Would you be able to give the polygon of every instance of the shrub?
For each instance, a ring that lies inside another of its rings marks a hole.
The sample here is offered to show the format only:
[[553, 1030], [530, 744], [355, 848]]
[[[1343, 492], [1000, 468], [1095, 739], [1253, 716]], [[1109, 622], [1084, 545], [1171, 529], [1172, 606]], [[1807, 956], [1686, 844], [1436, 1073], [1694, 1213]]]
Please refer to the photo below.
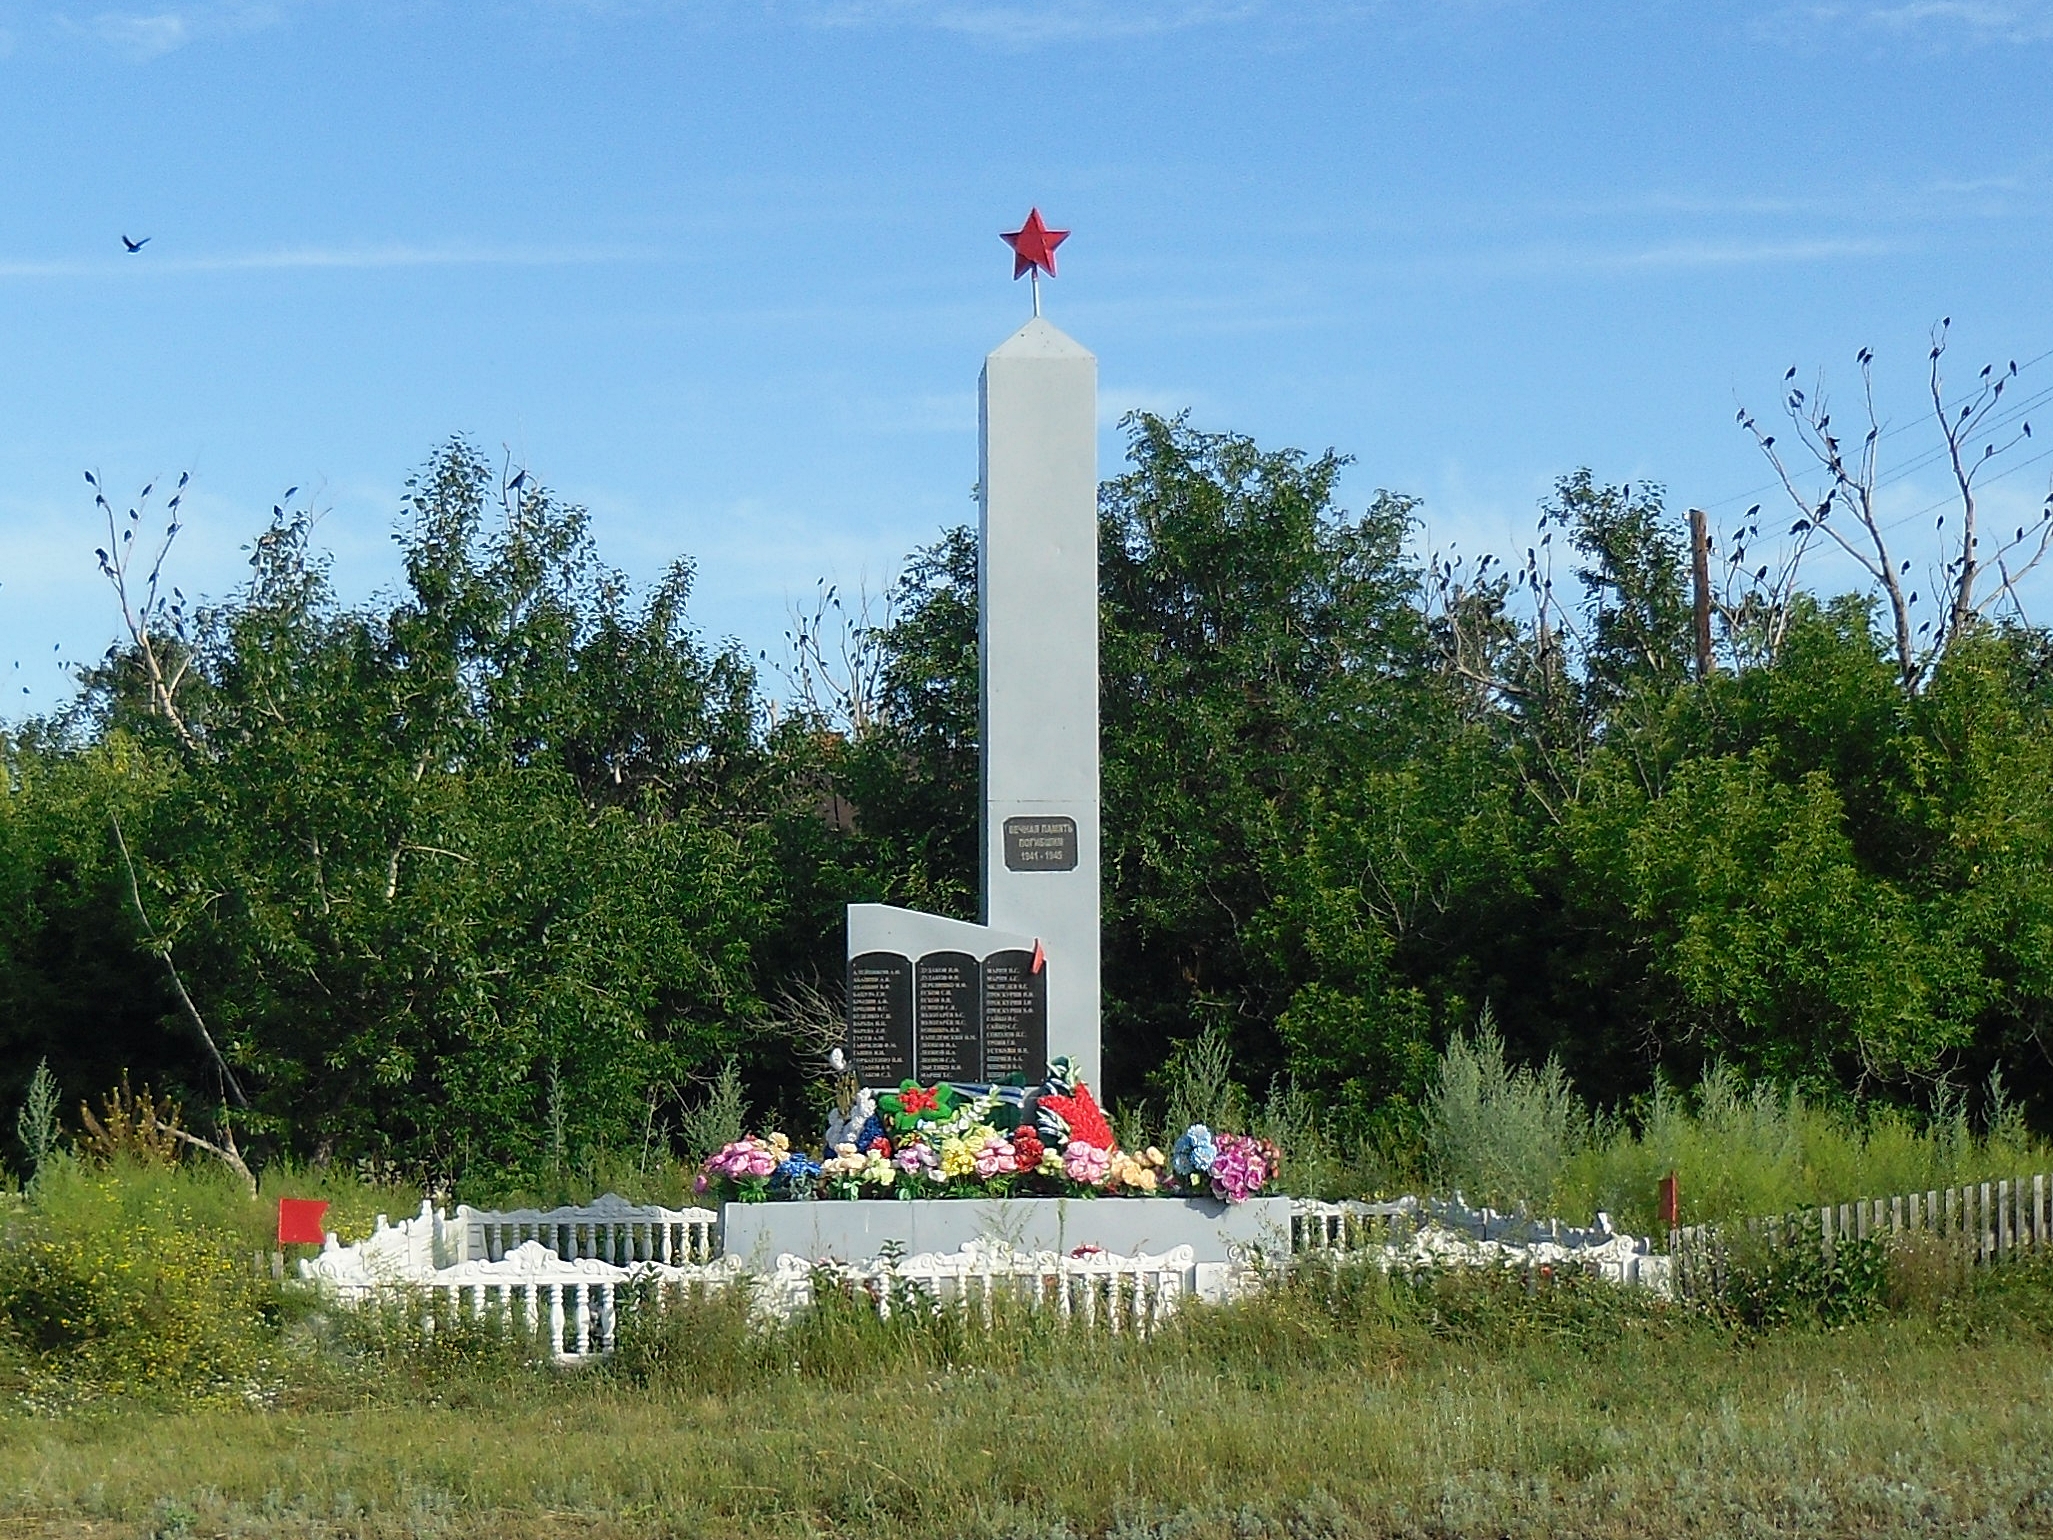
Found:
[[1491, 1011], [1485, 1007], [1473, 1038], [1456, 1033], [1441, 1057], [1437, 1081], [1426, 1097], [1425, 1148], [1434, 1175], [1475, 1203], [1541, 1209], [1550, 1202], [1566, 1165], [1587, 1141], [1590, 1119], [1557, 1059], [1550, 1058], [1540, 1071], [1508, 1066]]
[[[73, 1170], [58, 1205], [38, 1203], [0, 1233], [0, 1324], [30, 1390], [115, 1394], [160, 1401], [239, 1391], [261, 1369], [275, 1332], [281, 1299], [234, 1233], [195, 1222], [195, 1215], [161, 1187], [137, 1195], [124, 1192], [123, 1171], [87, 1174]], [[54, 1186], [47, 1171], [38, 1199]]]
[[728, 1144], [744, 1137], [748, 1109], [738, 1062], [730, 1056], [709, 1084], [703, 1099], [684, 1108], [680, 1115], [679, 1138], [689, 1161], [696, 1164]]
[[1738, 1229], [1728, 1244], [1717, 1308], [1737, 1324], [1755, 1332], [1804, 1325], [1839, 1327], [1870, 1318], [1887, 1303], [1890, 1268], [1889, 1248], [1881, 1237], [1836, 1239], [1828, 1258], [1814, 1217], [1801, 1217], [1758, 1231]]

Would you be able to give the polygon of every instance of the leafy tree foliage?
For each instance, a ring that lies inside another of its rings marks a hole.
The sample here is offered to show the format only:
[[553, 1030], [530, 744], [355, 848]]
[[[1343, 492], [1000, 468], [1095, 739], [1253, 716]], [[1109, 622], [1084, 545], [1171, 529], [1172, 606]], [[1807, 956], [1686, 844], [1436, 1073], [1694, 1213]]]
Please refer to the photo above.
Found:
[[[1831, 1098], [1933, 1101], [2000, 1069], [2046, 1119], [2053, 984], [2053, 638], [1970, 607], [1908, 667], [1887, 596], [1821, 596], [1787, 583], [1717, 607], [1725, 665], [1697, 678], [1686, 548], [1658, 486], [1563, 477], [1523, 562], [1412, 559], [1414, 502], [1382, 491], [1357, 513], [1335, 504], [1341, 457], [1305, 455], [1143, 414], [1129, 420], [1130, 464], [1101, 497], [1107, 1067], [1112, 1094], [1137, 1096], [1202, 1033], [1255, 1081], [1285, 1075], [1356, 1125], [1431, 1123], [1420, 1100], [1438, 1049], [1488, 1011], [1514, 1061], [1559, 1061], [1584, 1089], [1614, 1102], [1721, 1062]], [[75, 708], [8, 737], [0, 796], [0, 1063], [21, 1084], [44, 1056], [75, 1097], [132, 1071], [239, 1129], [247, 1149], [395, 1162], [428, 1173], [523, 1170], [594, 1147], [654, 1147], [715, 1079], [770, 1115], [798, 1116], [841, 980], [841, 907], [871, 899], [973, 917], [977, 864], [976, 547], [970, 530], [946, 530], [850, 635], [847, 674], [775, 706], [745, 658], [692, 633], [688, 563], [639, 594], [596, 557], [582, 511], [453, 442], [412, 482], [400, 531], [406, 585], [379, 605], [339, 605], [302, 513], [280, 506], [238, 594], [201, 610], [110, 556], [128, 638], [86, 676]]]
[[481, 456], [457, 442], [412, 482], [403, 541], [407, 589], [389, 608], [342, 610], [308, 549], [306, 516], [283, 511], [255, 545], [247, 589], [195, 623], [186, 680], [170, 712], [136, 683], [150, 674], [119, 654], [94, 678], [87, 746], [72, 754], [16, 744], [18, 785], [47, 772], [82, 780], [76, 831], [102, 900], [135, 878], [118, 922], [170, 961], [170, 987], [197, 1003], [184, 1022], [150, 989], [168, 1044], [205, 1030], [226, 1060], [219, 1072], [187, 1053], [186, 1075], [283, 1147], [447, 1170], [531, 1158], [544, 1131], [573, 1147], [638, 1141], [685, 1075], [744, 1044], [759, 1013], [751, 947], [780, 900], [770, 844], [752, 810], [766, 780], [754, 676], [736, 655], [704, 650], [684, 627], [690, 568], [677, 566], [638, 604], [592, 553], [583, 513], [519, 478], [501, 497]]

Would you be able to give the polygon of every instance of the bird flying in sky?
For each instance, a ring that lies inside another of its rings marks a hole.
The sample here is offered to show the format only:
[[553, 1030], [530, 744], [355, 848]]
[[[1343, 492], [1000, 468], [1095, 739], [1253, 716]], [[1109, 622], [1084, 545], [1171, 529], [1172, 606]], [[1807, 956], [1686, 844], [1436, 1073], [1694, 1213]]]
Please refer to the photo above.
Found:
[[124, 234], [121, 238], [125, 249], [128, 254], [134, 254], [139, 253], [143, 246], [147, 244], [152, 237], [146, 236], [139, 239], [132, 239]]

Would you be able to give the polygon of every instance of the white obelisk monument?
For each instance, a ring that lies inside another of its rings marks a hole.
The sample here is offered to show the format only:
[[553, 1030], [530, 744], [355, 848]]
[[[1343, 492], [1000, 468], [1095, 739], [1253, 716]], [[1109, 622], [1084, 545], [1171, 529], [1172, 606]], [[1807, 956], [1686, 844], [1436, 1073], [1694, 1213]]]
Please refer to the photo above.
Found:
[[983, 921], [993, 929], [1036, 937], [1046, 956], [1049, 1053], [1070, 1058], [1085, 1081], [1098, 1085], [1100, 1052], [1100, 897], [1096, 359], [1038, 314], [986, 358], [981, 384], [979, 592], [983, 814]]
[[987, 357], [981, 381], [979, 601], [981, 767], [983, 797], [981, 925], [872, 903], [848, 907], [849, 1058], [865, 1085], [896, 1085], [902, 1078], [1034, 1085], [1052, 1058], [1068, 1058], [1076, 1074], [1095, 1087], [1100, 1071], [1100, 885], [1096, 404], [1096, 358], [1040, 316], [1038, 276], [1055, 272], [1054, 250], [1068, 232], [1048, 230], [1035, 209], [1021, 230], [1003, 236], [1015, 252], [1015, 275], [1034, 279], [1034, 317]]

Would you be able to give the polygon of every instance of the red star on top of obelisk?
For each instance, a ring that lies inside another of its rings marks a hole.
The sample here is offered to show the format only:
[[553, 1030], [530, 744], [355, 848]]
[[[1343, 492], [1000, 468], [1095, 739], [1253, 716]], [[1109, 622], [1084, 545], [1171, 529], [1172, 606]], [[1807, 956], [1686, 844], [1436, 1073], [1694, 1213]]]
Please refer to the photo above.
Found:
[[1031, 275], [1033, 313], [1037, 318], [1041, 312], [1038, 279], [1043, 270], [1051, 277], [1056, 275], [1056, 248], [1070, 235], [1068, 230], [1049, 230], [1036, 206], [1018, 231], [1000, 233], [1015, 254], [1014, 280], [1023, 275]]
[[1051, 230], [1045, 223], [1037, 207], [1031, 209], [1022, 227], [1018, 231], [1001, 233], [1001, 238], [1013, 249], [1015, 256], [1014, 279], [1039, 269], [1052, 277], [1056, 275], [1056, 249], [1071, 233], [1066, 230]]

